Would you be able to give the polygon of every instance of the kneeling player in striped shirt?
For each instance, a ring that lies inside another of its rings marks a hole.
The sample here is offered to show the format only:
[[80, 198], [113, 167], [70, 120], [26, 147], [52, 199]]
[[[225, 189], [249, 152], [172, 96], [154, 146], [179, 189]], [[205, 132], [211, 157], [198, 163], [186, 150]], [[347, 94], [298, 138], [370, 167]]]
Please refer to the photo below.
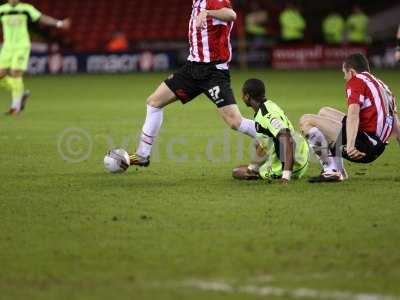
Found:
[[301, 135], [295, 132], [294, 128], [282, 109], [276, 104], [270, 100], [266, 100], [265, 85], [261, 80], [255, 79], [249, 79], [244, 85], [242, 90], [244, 103], [256, 112], [255, 117], [257, 135], [256, 139], [257, 143], [256, 159], [249, 165], [236, 168], [233, 172], [233, 177], [236, 179], [246, 180], [259, 179], [280, 179], [285, 183], [291, 180], [300, 178], [306, 173], [308, 166], [309, 149], [306, 141]]
[[320, 160], [323, 170], [320, 176], [311, 178], [309, 182], [339, 182], [348, 178], [343, 165], [343, 158], [356, 163], [370, 163], [376, 160], [384, 151], [390, 137], [395, 137], [400, 144], [400, 130], [395, 97], [387, 85], [370, 73], [369, 61], [361, 54], [353, 54], [346, 58], [343, 64], [343, 71], [345, 75], [348, 109], [347, 115], [335, 109], [326, 107], [321, 109], [318, 115], [304, 115], [299, 122], [304, 135]]

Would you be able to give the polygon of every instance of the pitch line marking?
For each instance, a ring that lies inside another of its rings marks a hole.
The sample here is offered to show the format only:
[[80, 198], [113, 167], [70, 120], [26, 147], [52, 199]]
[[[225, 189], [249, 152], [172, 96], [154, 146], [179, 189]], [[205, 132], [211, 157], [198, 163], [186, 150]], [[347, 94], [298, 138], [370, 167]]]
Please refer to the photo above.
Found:
[[246, 285], [237, 287], [225, 282], [219, 282], [196, 280], [187, 280], [183, 282], [183, 287], [207, 291], [221, 292], [228, 293], [241, 293], [266, 297], [266, 296], [285, 297], [289, 297], [295, 299], [301, 299], [306, 298], [310, 299], [349, 300], [400, 300], [400, 298], [394, 296], [386, 295], [363, 293], [354, 293], [346, 291], [325, 291], [307, 288], [297, 288], [293, 289], [268, 286], [264, 286]]

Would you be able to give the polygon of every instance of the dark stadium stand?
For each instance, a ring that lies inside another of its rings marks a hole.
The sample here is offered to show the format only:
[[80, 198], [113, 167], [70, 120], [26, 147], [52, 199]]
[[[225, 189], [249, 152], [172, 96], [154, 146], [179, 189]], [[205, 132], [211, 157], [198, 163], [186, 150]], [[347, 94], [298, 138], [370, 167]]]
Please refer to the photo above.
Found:
[[[105, 45], [115, 31], [120, 31], [126, 34], [129, 40], [133, 43], [145, 40], [150, 41], [185, 40], [187, 35], [187, 24], [191, 8], [191, 0], [153, 0], [149, 1], [129, 0], [70, 0], [66, 1], [60, 0], [32, 0], [27, 2], [31, 3], [47, 14], [60, 18], [70, 17], [73, 23], [72, 29], [67, 34], [51, 29], [48, 33], [51, 39], [63, 41], [63, 44], [76, 51], [93, 51], [104, 50]], [[307, 20], [309, 26], [308, 35], [311, 40], [317, 40], [320, 33], [320, 22], [324, 15], [331, 9], [333, 3], [335, 9], [344, 13], [351, 10], [351, 1], [344, 0], [326, 1], [320, 1], [317, 6], [313, 0], [304, 0], [302, 4], [303, 13]], [[270, 13], [270, 30], [274, 34], [279, 34], [279, 12], [284, 8], [284, 1], [255, 0]], [[365, 9], [369, 13], [374, 13], [397, 2], [390, 0], [382, 0], [366, 5]], [[242, 17], [248, 7], [248, 2], [242, 0], [240, 8]], [[235, 31], [239, 28], [242, 22], [238, 22]]]
[[[111, 36], [113, 32], [118, 31], [124, 32], [132, 43], [145, 39], [152, 40], [185, 39], [187, 34], [187, 23], [191, 9], [191, 5], [187, 5], [187, 0], [167, 0], [137, 1], [115, 0], [111, 1], [107, 0], [98, 0], [94, 1], [88, 0], [83, 1], [79, 0], [58, 1], [48, 0], [33, 0], [28, 1], [44, 12], [59, 18], [70, 17], [74, 26], [68, 34], [62, 34], [62, 39], [67, 40], [73, 50], [83, 50], [88, 51], [103, 50], [106, 42]], [[53, 36], [55, 34], [60, 37], [60, 33], [51, 32]]]

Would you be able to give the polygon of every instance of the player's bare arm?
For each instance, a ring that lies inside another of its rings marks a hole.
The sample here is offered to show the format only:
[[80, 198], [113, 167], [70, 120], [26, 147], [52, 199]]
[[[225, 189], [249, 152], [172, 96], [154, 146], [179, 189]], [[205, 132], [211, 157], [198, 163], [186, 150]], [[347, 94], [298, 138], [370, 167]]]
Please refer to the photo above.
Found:
[[201, 11], [199, 15], [197, 16], [196, 23], [197, 28], [200, 28], [205, 26], [207, 21], [207, 17], [209, 16], [224, 22], [232, 22], [236, 20], [237, 16], [234, 10], [230, 8], [221, 8], [223, 9], [215, 10], [205, 10]]
[[290, 181], [293, 170], [294, 162], [294, 143], [289, 129], [282, 129], [280, 133], [279, 132], [278, 137], [282, 151], [284, 164], [282, 176], [282, 180], [285, 184], [286, 183]]
[[59, 20], [52, 17], [46, 15], [42, 15], [39, 20], [40, 23], [47, 26], [52, 26], [57, 28], [66, 30], [70, 28], [71, 23], [69, 19]]
[[359, 126], [359, 122], [360, 106], [357, 104], [351, 104], [348, 109], [347, 121], [346, 125], [347, 131], [347, 147], [346, 147], [348, 155], [352, 158], [358, 160], [358, 159], [362, 159], [366, 154], [361, 152], [356, 149], [355, 144], [356, 139], [358, 132]]
[[257, 141], [255, 145], [255, 154], [253, 159], [249, 165], [248, 168], [249, 171], [253, 173], [258, 173], [259, 168], [266, 162], [267, 158], [267, 154], [265, 150], [259, 142]]
[[267, 158], [266, 152], [265, 151], [261, 145], [258, 141], [255, 145], [255, 154], [253, 159], [249, 165], [243, 165], [238, 167], [233, 170], [233, 178], [240, 180], [254, 180], [261, 179], [259, 172], [260, 167], [266, 162]]

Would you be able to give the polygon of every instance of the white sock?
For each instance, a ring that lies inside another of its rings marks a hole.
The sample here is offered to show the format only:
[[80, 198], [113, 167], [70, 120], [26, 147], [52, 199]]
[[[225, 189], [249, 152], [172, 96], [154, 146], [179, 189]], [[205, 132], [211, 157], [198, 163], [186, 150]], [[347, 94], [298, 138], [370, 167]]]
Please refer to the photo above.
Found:
[[327, 141], [325, 137], [321, 131], [316, 127], [312, 127], [309, 131], [307, 135], [307, 139], [310, 145], [313, 149], [315, 153], [318, 157], [320, 161], [321, 165], [325, 172], [332, 172], [337, 171], [336, 161], [330, 154], [329, 146]]
[[145, 122], [142, 131], [139, 144], [137, 149], [136, 154], [142, 157], [146, 158], [150, 156], [153, 143], [158, 135], [163, 121], [163, 109], [157, 108], [147, 105], [147, 114]]
[[328, 160], [328, 164], [324, 166], [324, 171], [330, 173], [334, 172], [338, 172], [338, 168], [336, 162], [336, 158], [332, 156], [329, 156]]
[[17, 97], [12, 100], [11, 108], [16, 110], [19, 111], [21, 107], [22, 97], [22, 95]]
[[243, 118], [239, 128], [238, 127], [238, 131], [251, 137], [254, 138], [256, 137], [256, 130], [255, 123], [254, 121], [249, 119]]
[[343, 157], [339, 156], [337, 156], [333, 157], [334, 160], [338, 171], [339, 171], [344, 178], [345, 179], [349, 178], [348, 177], [347, 171], [345, 170], [344, 165]]

